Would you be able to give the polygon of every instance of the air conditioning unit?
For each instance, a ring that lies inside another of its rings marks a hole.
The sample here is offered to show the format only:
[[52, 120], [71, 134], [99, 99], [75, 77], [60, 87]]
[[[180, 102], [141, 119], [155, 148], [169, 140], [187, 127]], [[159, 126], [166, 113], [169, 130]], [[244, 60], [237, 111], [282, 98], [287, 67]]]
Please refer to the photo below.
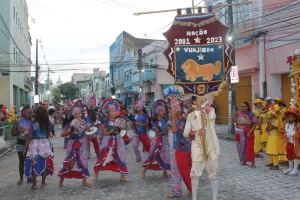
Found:
[[0, 77], [3, 76], [9, 76], [9, 72], [2, 72], [1, 74], [0, 72]]

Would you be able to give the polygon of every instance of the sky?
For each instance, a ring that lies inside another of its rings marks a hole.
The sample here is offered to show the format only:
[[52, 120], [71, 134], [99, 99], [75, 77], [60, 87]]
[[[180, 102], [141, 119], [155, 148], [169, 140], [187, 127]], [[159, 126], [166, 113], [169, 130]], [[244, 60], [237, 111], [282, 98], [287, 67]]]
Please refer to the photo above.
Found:
[[[39, 42], [38, 58], [42, 73], [41, 77], [43, 82], [46, 80], [47, 62], [51, 71], [50, 77], [55, 83], [60, 75], [63, 82], [70, 81], [73, 73], [81, 73], [79, 72], [91, 73], [93, 68], [97, 68], [109, 71], [109, 47], [121, 32], [125, 31], [137, 38], [142, 38], [147, 34], [145, 38], [154, 39], [164, 39], [162, 33], [168, 30], [169, 26], [165, 26], [174, 20], [176, 12], [160, 14], [154, 14], [135, 16], [132, 13], [150, 11], [191, 7], [193, 0], [27, 0], [30, 15], [29, 19], [30, 33], [32, 37], [32, 60], [35, 64], [36, 56], [36, 38]], [[201, 0], [195, 0], [195, 5], [201, 2]], [[79, 65], [73, 63], [84, 63]]]

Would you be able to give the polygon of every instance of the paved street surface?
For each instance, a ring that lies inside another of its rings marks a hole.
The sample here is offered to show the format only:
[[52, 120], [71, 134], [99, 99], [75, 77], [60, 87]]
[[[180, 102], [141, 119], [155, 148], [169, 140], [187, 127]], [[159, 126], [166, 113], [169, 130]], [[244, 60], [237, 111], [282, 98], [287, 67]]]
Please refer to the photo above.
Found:
[[[99, 174], [99, 183], [92, 188], [81, 188], [81, 180], [72, 179], [70, 180], [66, 179], [63, 189], [57, 187], [59, 179], [57, 174], [61, 167], [65, 156], [65, 151], [63, 148], [63, 138], [58, 137], [54, 139], [55, 145], [55, 175], [52, 177], [47, 177], [47, 187], [43, 189], [39, 188], [34, 191], [31, 190], [30, 185], [25, 183], [21, 186], [17, 186], [18, 176], [18, 161], [17, 154], [9, 153], [0, 159], [0, 165], [4, 167], [0, 169], [0, 200], [8, 199], [12, 200], [19, 199], [74, 199], [78, 200], [82, 199], [121, 200], [156, 200], [165, 199], [164, 195], [171, 192], [171, 179], [162, 177], [162, 172], [148, 171], [146, 180], [140, 179], [140, 174], [142, 170], [142, 163], [135, 162], [135, 156], [131, 145], [126, 147], [127, 153], [127, 161], [130, 174], [128, 176], [131, 182], [122, 184], [119, 180], [120, 174], [106, 171]], [[278, 171], [270, 171], [264, 166], [268, 161], [267, 157], [257, 160], [257, 169], [253, 169], [249, 167], [244, 167], [239, 165], [238, 158], [236, 151], [235, 142], [220, 140], [222, 152], [222, 157], [220, 163], [221, 168], [220, 175], [220, 184], [219, 199], [230, 200], [234, 199], [241, 200], [255, 199], [278, 200], [293, 200], [300, 199], [300, 176], [290, 177]], [[211, 200], [211, 195], [210, 182], [208, 181], [207, 176], [201, 178], [198, 190], [198, 199], [205, 200]], [[93, 173], [93, 167], [96, 157], [93, 151], [89, 164], [89, 169], [92, 176]], [[184, 195], [181, 200], [190, 199], [187, 195], [187, 191], [184, 185]], [[40, 176], [38, 179], [38, 185], [42, 184]], [[147, 154], [143, 154], [144, 160]], [[92, 184], [92, 178], [88, 181]]]

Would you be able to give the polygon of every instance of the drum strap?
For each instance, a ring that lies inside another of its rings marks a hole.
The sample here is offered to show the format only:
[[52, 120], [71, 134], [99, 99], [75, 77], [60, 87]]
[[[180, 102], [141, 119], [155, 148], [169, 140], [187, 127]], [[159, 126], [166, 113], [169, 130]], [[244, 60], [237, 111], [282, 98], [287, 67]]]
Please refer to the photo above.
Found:
[[[208, 160], [208, 158], [205, 146], [205, 138], [207, 133], [204, 135], [200, 135], [200, 142], [204, 158], [204, 160]], [[201, 108], [201, 120], [202, 128], [205, 129], [206, 125], [206, 116], [203, 112]]]

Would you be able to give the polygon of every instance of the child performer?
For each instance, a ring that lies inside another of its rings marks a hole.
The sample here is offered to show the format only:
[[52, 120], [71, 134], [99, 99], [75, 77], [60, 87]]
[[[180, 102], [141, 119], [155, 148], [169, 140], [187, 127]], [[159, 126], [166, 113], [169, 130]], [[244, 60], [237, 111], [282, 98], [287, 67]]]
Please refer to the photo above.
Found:
[[271, 167], [268, 169], [273, 170], [279, 170], [279, 156], [283, 154], [283, 145], [281, 141], [281, 137], [278, 130], [280, 126], [280, 122], [278, 118], [276, 118], [276, 111], [272, 111], [269, 111], [269, 120], [267, 128], [268, 136], [268, 140], [266, 148], [266, 154], [269, 155], [269, 161], [271, 162], [267, 166]]
[[287, 154], [286, 156], [289, 162], [289, 167], [288, 169], [283, 171], [285, 174], [290, 175], [295, 175], [297, 174], [298, 164], [298, 158], [300, 158], [300, 124], [298, 123], [300, 118], [298, 109], [294, 107], [290, 107], [288, 111], [284, 113], [287, 119], [287, 122], [281, 126], [280, 131], [286, 143], [286, 150]]

